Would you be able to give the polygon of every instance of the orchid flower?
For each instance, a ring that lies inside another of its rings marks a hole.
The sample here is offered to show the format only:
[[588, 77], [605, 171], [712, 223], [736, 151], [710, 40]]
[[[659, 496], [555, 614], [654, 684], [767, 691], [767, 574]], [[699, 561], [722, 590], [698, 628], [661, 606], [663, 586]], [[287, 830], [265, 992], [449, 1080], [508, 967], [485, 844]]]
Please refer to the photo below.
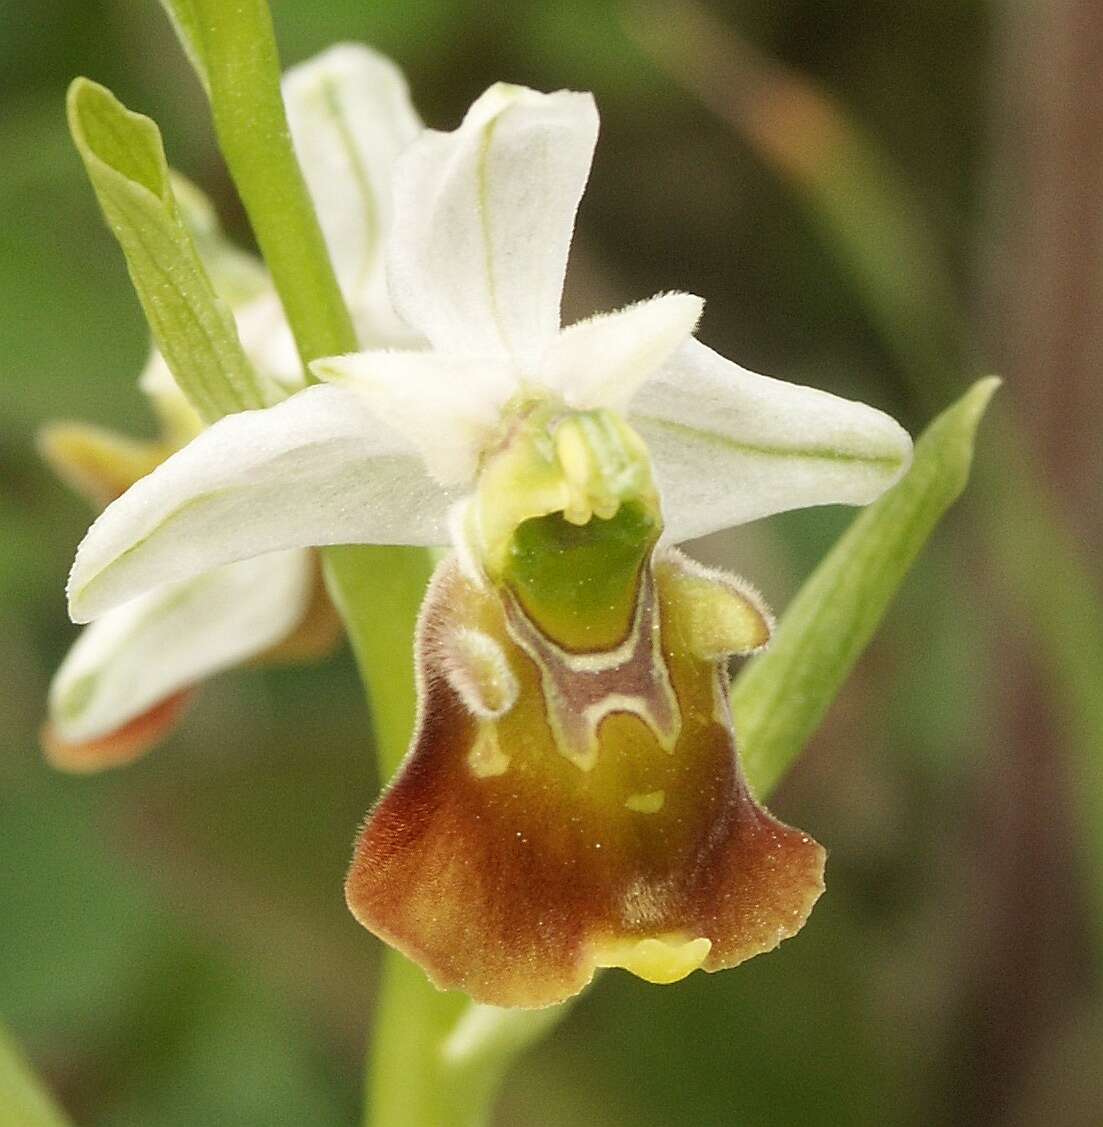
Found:
[[[255, 559], [239, 560], [154, 589], [104, 615], [82, 633], [52, 680], [43, 745], [52, 763], [67, 770], [90, 771], [131, 761], [171, 731], [194, 684], [227, 667], [249, 660], [300, 661], [321, 656], [336, 644], [341, 626], [324, 590], [315, 554], [301, 546]], [[422, 130], [399, 69], [366, 46], [338, 46], [286, 73], [283, 89], [291, 131], [361, 341], [407, 345], [413, 339], [392, 310], [385, 286], [382, 245], [390, 219], [389, 183], [396, 157]], [[102, 508], [202, 431], [202, 420], [177, 387], [162, 356], [155, 348], [138, 382], [160, 421], [162, 436], [152, 441], [133, 440], [82, 424], [58, 423], [44, 429], [39, 447], [61, 477]], [[304, 387], [302, 366], [275, 290], [258, 260], [235, 247], [222, 235], [213, 207], [191, 184], [177, 177], [174, 192], [216, 287], [233, 311], [243, 348], [276, 401]]]
[[559, 306], [573, 224], [595, 147], [599, 119], [591, 96], [497, 85], [477, 100], [455, 132], [424, 132], [397, 162], [386, 270], [394, 308], [428, 347], [370, 351], [318, 361], [311, 368], [321, 381], [273, 407], [225, 417], [132, 487], [100, 516], [79, 548], [68, 588], [73, 618], [85, 622], [162, 586], [268, 553], [328, 543], [454, 544], [425, 597], [415, 651], [421, 710], [409, 754], [361, 833], [345, 891], [356, 918], [421, 964], [436, 984], [496, 1005], [541, 1006], [577, 993], [600, 966], [620, 966], [658, 983], [734, 965], [798, 931], [822, 889], [823, 851], [810, 837], [773, 819], [750, 795], [739, 768], [728, 702], [728, 657], [758, 650], [769, 639], [771, 616], [748, 584], [695, 564], [668, 544], [807, 504], [870, 502], [899, 478], [910, 462], [911, 440], [893, 420], [871, 407], [744, 371], [693, 338], [704, 303], [690, 294], [667, 294], [560, 329]]

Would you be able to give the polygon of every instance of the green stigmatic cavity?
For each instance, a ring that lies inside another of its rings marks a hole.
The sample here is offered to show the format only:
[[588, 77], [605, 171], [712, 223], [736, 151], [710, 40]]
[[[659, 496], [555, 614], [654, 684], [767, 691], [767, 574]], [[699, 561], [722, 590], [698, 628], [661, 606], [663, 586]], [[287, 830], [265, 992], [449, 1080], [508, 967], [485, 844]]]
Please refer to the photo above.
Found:
[[561, 647], [578, 652], [610, 649], [623, 642], [629, 631], [637, 599], [641, 571], [662, 529], [652, 509], [641, 502], [624, 503], [609, 520], [595, 516], [582, 526], [568, 522], [560, 512], [522, 521], [512, 538], [502, 579], [514, 593], [529, 619]]

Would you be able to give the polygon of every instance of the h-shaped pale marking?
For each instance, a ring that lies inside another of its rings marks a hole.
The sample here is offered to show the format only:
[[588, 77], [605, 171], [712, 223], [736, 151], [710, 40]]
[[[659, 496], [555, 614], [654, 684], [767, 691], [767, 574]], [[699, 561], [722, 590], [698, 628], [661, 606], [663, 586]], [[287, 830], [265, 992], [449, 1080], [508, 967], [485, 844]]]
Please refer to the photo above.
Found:
[[619, 712], [636, 714], [653, 732], [662, 749], [672, 753], [681, 729], [681, 716], [662, 651], [660, 621], [654, 578], [650, 569], [645, 566], [630, 631], [623, 643], [610, 650], [579, 653], [566, 650], [551, 641], [531, 622], [511, 592], [503, 591], [507, 630], [516, 644], [535, 662], [540, 671], [549, 725], [561, 753], [584, 772], [594, 768], [599, 750], [598, 729], [604, 717]]

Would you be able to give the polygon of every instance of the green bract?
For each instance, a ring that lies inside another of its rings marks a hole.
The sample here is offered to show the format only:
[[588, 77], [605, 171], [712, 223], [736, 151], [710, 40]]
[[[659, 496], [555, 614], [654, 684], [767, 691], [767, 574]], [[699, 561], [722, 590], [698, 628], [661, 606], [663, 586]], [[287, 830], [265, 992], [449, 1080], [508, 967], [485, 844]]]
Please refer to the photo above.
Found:
[[911, 470], [896, 487], [860, 515], [804, 585], [784, 615], [768, 651], [755, 659], [738, 678], [731, 697], [748, 779], [757, 793], [769, 793], [811, 736], [876, 629], [888, 605], [939, 519], [965, 488], [972, 459], [976, 428], [1000, 380], [991, 377], [978, 381], [956, 404], [944, 411], [918, 440]]
[[230, 309], [213, 288], [177, 206], [158, 129], [150, 119], [127, 110], [107, 89], [86, 79], [76, 79], [68, 92], [69, 127], [105, 216], [126, 257], [129, 273], [156, 341], [177, 382], [206, 421], [211, 422], [231, 412], [264, 407], [273, 397], [253, 368], [240, 343]]

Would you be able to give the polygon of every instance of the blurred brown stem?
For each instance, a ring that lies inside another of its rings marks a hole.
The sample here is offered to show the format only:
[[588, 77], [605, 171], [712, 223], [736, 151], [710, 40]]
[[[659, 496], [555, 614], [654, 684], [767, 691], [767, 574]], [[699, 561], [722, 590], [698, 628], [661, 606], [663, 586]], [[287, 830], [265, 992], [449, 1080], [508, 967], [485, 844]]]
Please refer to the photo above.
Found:
[[1103, 522], [1100, 518], [1100, 432], [1103, 421], [1103, 6], [1096, 0], [1048, 0], [1032, 3], [1014, 2], [998, 6], [998, 72], [993, 111], [996, 144], [994, 181], [1006, 195], [993, 201], [996, 236], [989, 268], [989, 288], [995, 299], [994, 330], [987, 345], [1014, 382], [1046, 475], [1055, 483], [1074, 526], [1096, 551], [1103, 547]]

